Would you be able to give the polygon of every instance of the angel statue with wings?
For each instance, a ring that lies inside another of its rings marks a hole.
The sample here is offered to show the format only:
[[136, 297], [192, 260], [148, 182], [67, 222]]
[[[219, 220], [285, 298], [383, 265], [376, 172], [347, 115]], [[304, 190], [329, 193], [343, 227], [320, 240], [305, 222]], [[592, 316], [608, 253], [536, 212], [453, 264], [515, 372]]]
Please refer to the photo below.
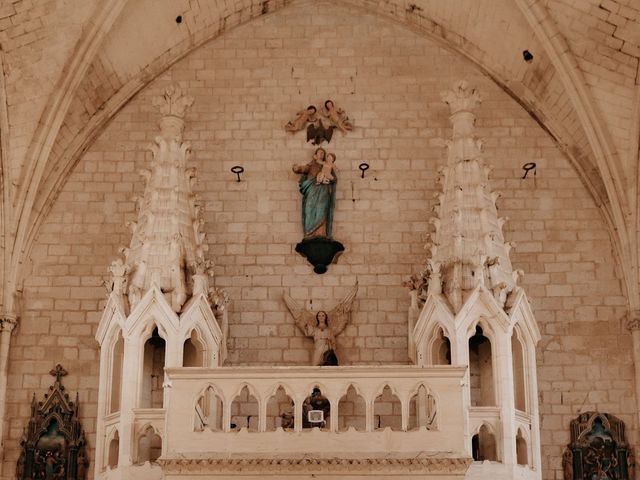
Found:
[[338, 365], [336, 353], [336, 338], [345, 328], [349, 321], [352, 306], [358, 290], [357, 282], [342, 301], [332, 310], [328, 313], [322, 310], [315, 313], [299, 305], [295, 300], [285, 293], [283, 297], [287, 307], [295, 320], [296, 324], [305, 335], [313, 338], [314, 342], [313, 365], [318, 366]]

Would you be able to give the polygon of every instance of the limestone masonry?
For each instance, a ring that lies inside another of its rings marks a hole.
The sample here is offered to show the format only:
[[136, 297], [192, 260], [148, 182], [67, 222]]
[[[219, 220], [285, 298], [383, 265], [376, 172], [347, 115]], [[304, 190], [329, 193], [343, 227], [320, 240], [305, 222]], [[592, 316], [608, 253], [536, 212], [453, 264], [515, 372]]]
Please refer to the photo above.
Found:
[[[2, 256], [0, 305], [0, 480], [16, 479], [25, 461], [21, 444], [38, 399], [48, 393], [56, 363], [65, 367], [64, 390], [75, 400], [86, 443], [76, 479], [279, 478], [387, 478], [566, 479], [578, 471], [579, 456], [568, 457], [565, 448], [581, 439], [572, 424], [605, 432], [611, 417], [620, 444], [625, 438], [631, 452], [599, 467], [633, 479], [640, 407], [640, 326], [638, 172], [640, 129], [640, 7], [635, 0], [482, 0], [474, 1], [265, 0], [180, 2], [11, 0], [0, 4], [0, 137]], [[322, 109], [327, 98], [348, 114], [348, 125], [319, 146], [337, 157], [328, 177], [314, 185], [335, 187], [332, 234], [346, 249], [321, 275], [294, 249], [305, 233], [301, 224], [303, 198], [292, 166], [309, 164], [315, 151], [304, 130], [293, 134], [284, 127], [310, 104]], [[52, 476], [64, 463], [52, 453], [66, 445], [56, 419], [38, 448]], [[282, 298], [286, 295], [312, 316], [308, 339]], [[335, 331], [334, 309], [357, 286], [348, 312]], [[314, 350], [334, 353], [340, 366], [315, 366]], [[326, 332], [315, 315], [327, 311]], [[240, 182], [230, 168], [241, 165]]]

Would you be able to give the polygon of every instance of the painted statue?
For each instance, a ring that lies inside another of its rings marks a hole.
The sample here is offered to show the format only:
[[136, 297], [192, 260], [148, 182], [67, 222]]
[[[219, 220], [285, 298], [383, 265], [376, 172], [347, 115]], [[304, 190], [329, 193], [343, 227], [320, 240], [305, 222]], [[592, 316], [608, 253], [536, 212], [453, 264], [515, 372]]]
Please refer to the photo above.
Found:
[[316, 177], [316, 184], [330, 184], [331, 182], [337, 180], [333, 173], [337, 171], [337, 167], [335, 165], [336, 155], [332, 153], [326, 153], [326, 159], [321, 170]]
[[332, 126], [340, 130], [344, 134], [354, 129], [353, 123], [349, 119], [345, 111], [341, 108], [336, 107], [332, 100], [326, 100], [324, 106], [324, 107], [321, 111], [321, 115], [327, 118]]
[[314, 105], [310, 105], [304, 110], [302, 110], [296, 113], [296, 118], [285, 125], [285, 131], [289, 132], [294, 133], [303, 129], [310, 123], [314, 123], [317, 119], [316, 114], [317, 110]]
[[298, 327], [306, 336], [314, 338], [314, 350], [312, 364], [316, 366], [325, 365], [337, 365], [338, 361], [336, 353], [336, 338], [344, 329], [349, 322], [351, 309], [357, 293], [358, 287], [357, 283], [339, 304], [328, 313], [324, 311], [312, 312], [301, 306], [287, 294], [283, 295], [284, 300]]
[[330, 143], [335, 129], [340, 130], [344, 135], [349, 131], [353, 130], [354, 126], [343, 109], [336, 107], [332, 100], [326, 100], [322, 109], [319, 113], [314, 105], [309, 105], [307, 108], [296, 113], [296, 117], [285, 125], [285, 131], [292, 133], [297, 132], [306, 128], [307, 136], [307, 142], [311, 141], [313, 145], [319, 145], [325, 142]]
[[305, 165], [293, 165], [293, 171], [302, 175], [299, 182], [299, 190], [303, 197], [302, 204], [302, 221], [305, 238], [317, 236], [332, 238], [332, 227], [336, 196], [336, 187], [337, 179], [333, 165], [335, 161], [335, 154], [332, 158], [327, 165], [327, 152], [322, 148], [316, 148], [311, 161]]

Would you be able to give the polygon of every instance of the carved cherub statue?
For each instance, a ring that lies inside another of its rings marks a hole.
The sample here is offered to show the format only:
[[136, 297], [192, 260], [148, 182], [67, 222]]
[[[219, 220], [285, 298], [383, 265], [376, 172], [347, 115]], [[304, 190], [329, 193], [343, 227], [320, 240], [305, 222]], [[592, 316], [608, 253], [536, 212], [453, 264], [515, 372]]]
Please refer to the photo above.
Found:
[[340, 130], [343, 134], [349, 131], [353, 130], [354, 126], [347, 116], [345, 111], [341, 108], [336, 107], [332, 100], [326, 100], [324, 106], [321, 112], [321, 114], [329, 120], [332, 126], [334, 126]]
[[291, 132], [293, 133], [301, 130], [305, 128], [308, 123], [312, 123], [316, 121], [316, 114], [317, 110], [314, 105], [309, 105], [306, 109], [301, 111], [297, 112], [296, 117], [294, 120], [288, 122], [284, 127], [287, 132]]
[[349, 321], [351, 309], [358, 290], [357, 282], [341, 302], [332, 310], [328, 314], [324, 311], [312, 312], [301, 306], [287, 294], [283, 295], [284, 300], [297, 325], [304, 334], [314, 339], [314, 350], [312, 364], [316, 366], [323, 365], [337, 365], [337, 358], [335, 354], [336, 346], [336, 338], [344, 329]]
[[328, 184], [335, 180], [336, 177], [331, 173], [338, 170], [335, 165], [336, 155], [332, 153], [328, 153], [325, 160], [322, 163], [322, 167], [321, 171], [317, 174], [316, 179], [316, 184]]

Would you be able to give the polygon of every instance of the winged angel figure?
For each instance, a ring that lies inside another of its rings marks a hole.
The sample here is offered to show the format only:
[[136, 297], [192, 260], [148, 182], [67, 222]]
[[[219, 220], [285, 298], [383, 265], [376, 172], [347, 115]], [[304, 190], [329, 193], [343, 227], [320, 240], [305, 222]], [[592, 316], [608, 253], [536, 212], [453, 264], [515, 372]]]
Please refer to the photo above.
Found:
[[295, 300], [285, 293], [283, 297], [287, 307], [295, 320], [296, 324], [305, 335], [313, 338], [314, 342], [313, 365], [317, 366], [326, 365], [337, 365], [336, 348], [336, 338], [345, 328], [349, 321], [352, 306], [358, 290], [357, 282], [342, 301], [328, 313], [322, 310], [315, 313], [299, 305]]

